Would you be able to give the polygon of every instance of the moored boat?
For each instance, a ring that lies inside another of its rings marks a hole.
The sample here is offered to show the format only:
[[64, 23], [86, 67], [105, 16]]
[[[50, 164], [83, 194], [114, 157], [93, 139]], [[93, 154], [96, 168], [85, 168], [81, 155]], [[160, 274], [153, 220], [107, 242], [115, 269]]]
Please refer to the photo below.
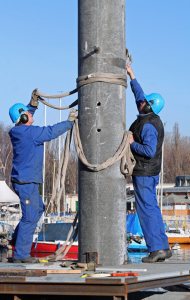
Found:
[[[36, 239], [34, 241], [31, 248], [31, 256], [40, 257], [44, 257], [52, 254], [57, 250], [64, 244], [67, 239], [68, 232], [70, 231], [72, 224], [73, 223], [51, 223], [49, 224], [43, 224], [42, 228]], [[76, 239], [63, 259], [65, 260], [69, 259], [70, 260], [78, 260], [78, 237], [76, 237]], [[62, 252], [64, 252], [69, 245], [70, 241], [68, 241], [66, 246], [63, 250]], [[70, 238], [70, 240], [73, 238], [73, 233]], [[14, 245], [12, 245], [13, 251], [14, 249]]]
[[[50, 255], [60, 248], [64, 242], [65, 241], [46, 242], [48, 241], [37, 241], [39, 242], [34, 242], [32, 245], [31, 252], [31, 256], [41, 257]], [[78, 242], [74, 242], [72, 246], [70, 248], [68, 252], [65, 256], [64, 259], [77, 260], [78, 260]], [[62, 251], [63, 253], [65, 249], [66, 251], [67, 245], [63, 251]]]
[[187, 230], [184, 231], [182, 228], [177, 228], [179, 229], [171, 229], [167, 232], [166, 233], [167, 237], [168, 235], [168, 240], [169, 244], [179, 243], [180, 244], [190, 244], [190, 232]]
[[180, 243], [174, 243], [172, 247], [170, 248], [173, 250], [180, 250], [181, 248], [179, 244]]

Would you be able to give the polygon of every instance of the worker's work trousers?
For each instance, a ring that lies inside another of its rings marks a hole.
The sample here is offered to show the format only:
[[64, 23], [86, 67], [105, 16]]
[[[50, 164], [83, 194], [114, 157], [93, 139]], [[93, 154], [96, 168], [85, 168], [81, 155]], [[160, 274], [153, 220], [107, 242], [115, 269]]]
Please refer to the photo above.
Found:
[[168, 239], [165, 232], [163, 221], [160, 209], [157, 203], [156, 194], [156, 187], [158, 183], [159, 179], [159, 175], [155, 176], [145, 177], [133, 176], [133, 183], [135, 195], [135, 200], [136, 208], [139, 219], [142, 229], [147, 247], [149, 252], [160, 250], [167, 249], [169, 248]]
[[36, 228], [38, 222], [43, 213], [44, 209], [44, 205], [39, 193], [38, 188], [38, 184], [32, 183], [28, 184], [20, 185], [16, 183], [13, 183], [13, 187], [16, 193], [19, 197], [22, 210], [22, 217], [14, 232], [13, 237], [16, 240], [14, 258], [17, 259], [21, 259], [26, 258], [30, 256], [31, 248], [33, 240], [33, 235]]

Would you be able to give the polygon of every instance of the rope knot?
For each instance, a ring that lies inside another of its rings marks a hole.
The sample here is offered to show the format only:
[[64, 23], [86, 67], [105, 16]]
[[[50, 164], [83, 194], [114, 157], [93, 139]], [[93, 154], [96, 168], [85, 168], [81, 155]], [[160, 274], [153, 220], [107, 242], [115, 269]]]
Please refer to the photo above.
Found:
[[87, 79], [96, 77], [95, 76], [95, 74], [93, 73], [89, 74], [88, 74], [86, 78]]

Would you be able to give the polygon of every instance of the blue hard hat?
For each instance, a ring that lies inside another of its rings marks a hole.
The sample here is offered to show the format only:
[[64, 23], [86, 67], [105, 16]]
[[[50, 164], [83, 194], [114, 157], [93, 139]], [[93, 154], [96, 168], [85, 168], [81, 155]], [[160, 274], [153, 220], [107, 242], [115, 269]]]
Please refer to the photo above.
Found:
[[161, 111], [164, 106], [164, 100], [161, 95], [156, 93], [153, 93], [148, 95], [144, 94], [144, 96], [146, 100], [149, 104], [151, 107], [153, 112], [154, 112], [157, 116], [160, 111]]
[[18, 103], [14, 104], [11, 108], [10, 106], [9, 112], [9, 115], [13, 123], [18, 123], [21, 115], [27, 111], [28, 111], [28, 109], [24, 104], [20, 103]]

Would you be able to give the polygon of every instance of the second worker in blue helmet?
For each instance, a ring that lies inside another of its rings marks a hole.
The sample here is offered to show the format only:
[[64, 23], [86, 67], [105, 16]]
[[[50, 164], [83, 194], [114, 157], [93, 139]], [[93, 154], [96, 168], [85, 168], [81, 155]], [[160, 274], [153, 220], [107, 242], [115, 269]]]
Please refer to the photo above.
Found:
[[34, 89], [30, 103], [26, 106], [21, 103], [17, 103], [9, 109], [9, 114], [12, 121], [15, 125], [10, 131], [9, 133], [13, 147], [13, 166], [11, 175], [11, 179], [14, 190], [17, 194], [19, 196], [22, 210], [22, 217], [14, 232], [11, 244], [15, 244], [15, 249], [13, 263], [37, 263], [38, 259], [30, 256], [31, 248], [33, 240], [33, 235], [38, 222], [44, 211], [44, 206], [38, 190], [38, 184], [42, 183], [43, 154], [44, 150], [44, 142], [50, 141], [56, 138], [72, 128], [74, 121], [77, 117], [76, 109], [71, 110], [67, 121], [60, 122], [52, 126], [47, 126], [41, 127], [32, 125], [34, 121], [33, 117], [38, 105], [38, 97], [32, 97], [36, 94]]
[[137, 81], [130, 66], [127, 66], [127, 74], [130, 76], [131, 82], [130, 81], [132, 91], [135, 97], [137, 107], [139, 114], [129, 129], [134, 134], [131, 136], [130, 143], [131, 149], [136, 161], [132, 176], [135, 196], [135, 203], [137, 212], [144, 236], [146, 244], [148, 248], [149, 256], [143, 258], [141, 262], [148, 263], [152, 263], [162, 261], [171, 257], [172, 253], [169, 247], [167, 235], [166, 236], [161, 212], [156, 199], [156, 187], [159, 181], [159, 174], [161, 169], [162, 151], [162, 146], [164, 138], [164, 126], [158, 114], [164, 106], [164, 100], [160, 94], [154, 93], [149, 95], [145, 95], [140, 85]]

